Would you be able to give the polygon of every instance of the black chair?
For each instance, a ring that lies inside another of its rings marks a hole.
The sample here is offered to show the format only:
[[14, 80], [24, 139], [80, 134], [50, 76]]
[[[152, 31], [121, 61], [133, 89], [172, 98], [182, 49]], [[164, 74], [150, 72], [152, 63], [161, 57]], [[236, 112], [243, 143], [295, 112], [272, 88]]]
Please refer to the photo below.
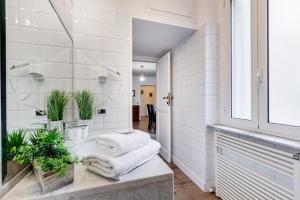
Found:
[[148, 116], [148, 130], [151, 131], [152, 125], [152, 120], [153, 122], [152, 118], [152, 114], [150, 106], [150, 104], [147, 104]]
[[154, 107], [151, 103], [150, 108], [150, 110], [152, 115], [151, 120], [152, 120], [151, 124], [151, 128], [152, 128], [155, 134], [156, 130], [156, 113], [154, 109]]

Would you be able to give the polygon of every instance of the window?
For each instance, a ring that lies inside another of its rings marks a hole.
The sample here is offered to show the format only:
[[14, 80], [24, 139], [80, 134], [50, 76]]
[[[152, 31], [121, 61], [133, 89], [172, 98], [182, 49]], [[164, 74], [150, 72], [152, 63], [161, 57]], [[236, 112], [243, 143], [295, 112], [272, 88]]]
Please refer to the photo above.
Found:
[[225, 43], [228, 47], [229, 51], [225, 49], [223, 53], [228, 60], [228, 69], [225, 84], [228, 92], [224, 93], [226, 97], [224, 107], [223, 123], [236, 127], [248, 129], [292, 139], [300, 140], [300, 53], [300, 24], [299, 1], [291, 0], [284, 1], [266, 0], [228, 0], [231, 6], [227, 6], [227, 17], [229, 24], [227, 25], [229, 42]]
[[231, 107], [232, 118], [236, 118], [240, 119], [251, 120], [251, 0], [232, 0], [231, 13], [231, 54], [232, 52], [231, 61], [231, 70], [232, 82], [231, 86], [232, 90], [231, 93], [232, 109]]
[[299, 24], [300, 20], [300, 15], [299, 11], [300, 5], [300, 1], [291, 0], [279, 1], [270, 0], [268, 4], [268, 36], [269, 40], [268, 51], [269, 63], [268, 61], [269, 79], [268, 77], [269, 91], [268, 97], [269, 103], [269, 123], [282, 124], [294, 126], [300, 126], [300, 61], [299, 57], [300, 43], [300, 28]]
[[[232, 19], [227, 21], [228, 25], [227, 35], [225, 40], [228, 47], [226, 50], [224, 58], [225, 58], [224, 62], [228, 64], [228, 70], [225, 74], [228, 85], [224, 85], [224, 89], [228, 97], [225, 103], [226, 105], [224, 111], [225, 117], [222, 118], [225, 124], [241, 128], [245, 128], [253, 129], [257, 128], [258, 121], [257, 120], [257, 111], [256, 107], [258, 99], [255, 85], [255, 81], [253, 81], [254, 68], [256, 67], [256, 63], [253, 60], [257, 48], [256, 41], [256, 34], [253, 34], [253, 30], [256, 30], [256, 20], [251, 8], [253, 7], [256, 0], [228, 0], [231, 6], [227, 6], [228, 11], [226, 17]], [[229, 51], [231, 55], [227, 57]]]

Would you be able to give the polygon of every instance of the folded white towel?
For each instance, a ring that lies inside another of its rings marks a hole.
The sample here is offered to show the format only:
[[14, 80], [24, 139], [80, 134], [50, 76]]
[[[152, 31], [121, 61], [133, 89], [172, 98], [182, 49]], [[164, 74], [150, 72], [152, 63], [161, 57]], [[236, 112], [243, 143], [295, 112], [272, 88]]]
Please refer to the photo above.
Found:
[[133, 130], [135, 131], [129, 134], [118, 133], [108, 134], [98, 136], [96, 140], [99, 145], [100, 147], [101, 145], [101, 151], [105, 153], [106, 154], [114, 156], [119, 156], [144, 146], [149, 143], [150, 139], [150, 135], [147, 133], [137, 130]]
[[159, 153], [159, 150], [161, 146], [157, 141], [151, 140], [147, 145], [141, 148], [132, 151], [121, 156], [115, 157], [111, 156], [101, 153], [92, 153], [88, 154], [84, 160], [84, 164], [86, 165], [88, 170], [105, 177], [114, 179], [119, 180], [121, 176], [146, 162], [152, 158]]
[[127, 130], [122, 130], [117, 133], [126, 134], [130, 134], [134, 132], [136, 130], [132, 129], [125, 129]]

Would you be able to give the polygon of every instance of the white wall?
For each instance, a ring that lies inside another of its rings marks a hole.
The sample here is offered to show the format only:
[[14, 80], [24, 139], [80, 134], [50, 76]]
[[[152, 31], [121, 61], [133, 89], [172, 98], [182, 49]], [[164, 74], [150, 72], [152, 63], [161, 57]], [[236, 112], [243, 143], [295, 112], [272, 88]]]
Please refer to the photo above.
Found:
[[[74, 59], [75, 63], [74, 68], [74, 72], [75, 80], [74, 89], [92, 89], [96, 95], [96, 106], [106, 108], [108, 114], [104, 117], [95, 117], [94, 128], [124, 128], [131, 125], [130, 121], [131, 115], [127, 113], [131, 104], [131, 78], [130, 74], [131, 64], [129, 63], [131, 59], [131, 17], [137, 17], [143, 19], [185, 27], [195, 28], [197, 23], [196, 0], [188, 0], [188, 2], [177, 1], [175, 5], [173, 1], [165, 0], [160, 10], [160, 2], [155, 0], [80, 0], [75, 0], [73, 8], [74, 16], [74, 23], [73, 27], [74, 35]], [[66, 35], [63, 36], [63, 30], [57, 19], [54, 20], [54, 13], [51, 9], [48, 0], [36, 1], [29, 2], [20, 0], [18, 1], [8, 1], [8, 34], [8, 40], [13, 42], [8, 44], [8, 65], [29, 57], [38, 57], [37, 54], [41, 54], [45, 51], [39, 51], [37, 46], [27, 44], [39, 44], [37, 40], [41, 40], [44, 46], [51, 45], [49, 49], [49, 55], [41, 55], [46, 59], [59, 60], [56, 62], [61, 62], [61, 57], [66, 55], [56, 55], [64, 48], [56, 48]], [[27, 127], [34, 121], [33, 108], [21, 115], [18, 112], [20, 103], [8, 95], [9, 101], [9, 110], [13, 111], [8, 114], [9, 120], [13, 122], [9, 127], [14, 128], [21, 126]], [[51, 68], [52, 77], [61, 79], [63, 80], [50, 83], [50, 79], [45, 86], [49, 89], [42, 92], [49, 92], [50, 88], [61, 88], [70, 91], [71, 85], [70, 79], [72, 75], [69, 64], [69, 69], [62, 72], [65, 68], [61, 67], [57, 64]], [[102, 86], [96, 83], [96, 77], [92, 70], [88, 70], [87, 65], [91, 68], [99, 66], [102, 63], [109, 64], [115, 69], [121, 72], [121, 77], [111, 77], [106, 89]], [[26, 78], [26, 83], [21, 85], [20, 80], [16, 80], [18, 86], [30, 88], [40, 84]], [[114, 101], [104, 100], [107, 96], [107, 90], [113, 93]], [[20, 39], [26, 44], [16, 47], [15, 42]], [[42, 30], [50, 30], [43, 37], [41, 36]], [[20, 88], [20, 94], [29, 91], [27, 89]], [[44, 105], [43, 100], [39, 96], [39, 104]], [[15, 26], [21, 26], [22, 30], [17, 31]], [[123, 114], [117, 116], [113, 112], [119, 112]], [[22, 37], [15, 39], [20, 32]], [[22, 55], [15, 53], [17, 48]], [[31, 24], [25, 24], [28, 18]], [[71, 60], [71, 51], [67, 55]], [[123, 85], [119, 93], [119, 85]], [[19, 23], [14, 24], [17, 18]], [[122, 99], [128, 101], [118, 102]], [[69, 82], [61, 84], [61, 81]], [[41, 90], [37, 94], [41, 96]], [[18, 10], [22, 7], [25, 10]], [[69, 48], [71, 44], [66, 44]], [[15, 76], [24, 76], [19, 74]], [[19, 116], [25, 116], [24, 119]]]
[[66, 30], [71, 37], [73, 37], [73, 4], [72, 0], [50, 0], [50, 1], [56, 12], [59, 18], [63, 23], [65, 27]]
[[207, 191], [214, 183], [214, 170], [213, 168], [214, 156], [213, 135], [206, 132], [206, 125], [217, 123], [219, 120], [218, 112], [219, 106], [218, 99], [219, 95], [218, 90], [218, 86], [219, 82], [218, 77], [219, 65], [218, 67], [219, 35], [219, 24], [204, 24], [193, 36], [182, 43], [172, 51], [172, 90], [174, 99], [172, 113], [172, 137], [173, 159], [174, 163], [188, 175], [202, 190]]
[[[74, 64], [74, 90], [88, 89], [94, 93], [95, 101], [95, 108], [106, 109], [106, 114], [102, 116], [98, 116], [94, 115], [93, 119], [90, 125], [91, 130], [104, 131], [115, 129], [122, 129], [131, 127], [131, 82], [132, 72], [131, 67], [132, 53], [131, 29], [132, 25], [131, 20], [131, 16], [125, 13], [103, 8], [103, 4], [97, 1], [89, 1], [75, 0], [74, 3]], [[96, 69], [101, 67], [104, 63], [114, 70], [120, 72], [121, 77], [110, 72], [106, 83], [100, 83], [98, 82]]]
[[[95, 116], [91, 125], [91, 129], [105, 131], [113, 129], [121, 129], [131, 127], [131, 109], [132, 103], [131, 90], [132, 80], [131, 72], [132, 66], [131, 62], [132, 58], [132, 26], [131, 21], [132, 17], [163, 23], [191, 28], [195, 28], [197, 23], [196, 4], [196, 0], [187, 0], [190, 2], [177, 1], [175, 6], [173, 1], [167, 0], [162, 4], [163, 8], [161, 11], [155, 4], [158, 2], [146, 0], [83, 0], [75, 0], [73, 9], [75, 22], [73, 26], [74, 32], [74, 62], [75, 60], [74, 71], [75, 77], [74, 86], [75, 90], [82, 89], [89, 89], [95, 93], [96, 101], [96, 107], [105, 108], [108, 113], [103, 117]], [[98, 83], [94, 72], [91, 68], [99, 67], [102, 63], [109, 64], [113, 68], [121, 72], [121, 77], [109, 77], [108, 89]], [[184, 16], [179, 13], [174, 13], [174, 8], [189, 14], [191, 16]], [[108, 91], [113, 94], [114, 100], [109, 99]], [[191, 6], [184, 6], [187, 2]], [[118, 90], [121, 84], [121, 91]]]
[[[45, 99], [48, 93], [53, 89], [62, 89], [70, 93], [72, 90], [72, 44], [64, 30], [59, 20], [56, 16], [48, 0], [30, 1], [21, 0], [17, 1], [6, 0], [7, 22], [7, 105], [7, 122], [8, 130], [20, 128], [29, 128], [34, 127], [33, 122], [37, 122], [40, 120], [34, 116], [36, 108], [41, 109], [45, 109]], [[19, 69], [10, 70], [11, 66], [31, 58], [37, 58], [46, 77], [44, 81], [36, 81], [29, 75], [26, 67]], [[64, 115], [66, 120], [72, 119], [71, 103], [70, 102]]]
[[221, 17], [221, 12], [224, 6], [224, 2], [228, 0], [197, 0], [197, 12], [196, 10], [197, 16], [198, 28], [201, 28], [202, 25], [206, 23], [220, 23], [222, 18]]
[[[130, 14], [132, 17], [141, 19], [163, 23], [180, 26], [188, 28], [196, 28], [197, 24], [197, 10], [196, 5], [198, 0], [184, 0], [186, 1], [179, 0], [173, 1], [175, 0], [83, 0], [89, 2], [95, 1], [98, 4], [102, 5], [102, 7], [108, 9], [121, 11]], [[174, 13], [174, 9], [175, 10], [179, 8], [186, 13], [190, 13], [190, 17], [184, 16], [180, 13]], [[151, 9], [158, 1], [161, 6], [161, 9]], [[186, 6], [187, 4], [192, 6]]]

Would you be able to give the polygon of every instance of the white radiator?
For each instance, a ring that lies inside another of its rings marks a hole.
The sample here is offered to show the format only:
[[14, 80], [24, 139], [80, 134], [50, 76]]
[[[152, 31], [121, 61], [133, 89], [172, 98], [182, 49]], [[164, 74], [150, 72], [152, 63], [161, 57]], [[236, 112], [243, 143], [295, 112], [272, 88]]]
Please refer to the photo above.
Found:
[[216, 195], [224, 200], [296, 200], [300, 200], [300, 169], [299, 154], [293, 154], [279, 148], [275, 148], [270, 145], [263, 145], [250, 139], [244, 139], [231, 135], [217, 132], [215, 141], [216, 143]]

